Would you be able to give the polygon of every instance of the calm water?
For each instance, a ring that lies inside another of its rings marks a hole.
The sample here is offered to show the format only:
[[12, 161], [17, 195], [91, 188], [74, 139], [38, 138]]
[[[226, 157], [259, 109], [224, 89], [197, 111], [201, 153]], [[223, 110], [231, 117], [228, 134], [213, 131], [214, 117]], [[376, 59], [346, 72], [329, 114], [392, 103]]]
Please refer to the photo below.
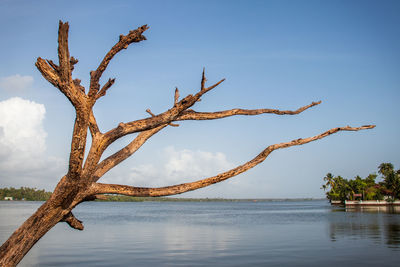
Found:
[[[333, 208], [325, 201], [308, 201], [302, 202], [163, 202], [119, 203], [101, 202], [81, 204], [74, 212], [78, 219], [84, 221], [85, 231], [79, 231], [69, 228], [65, 223], [59, 224], [37, 243], [20, 264], [20, 266], [340, 266], [399, 266], [400, 244], [400, 214], [381, 210], [355, 211]], [[37, 202], [4, 202], [0, 203], [0, 242], [4, 242], [8, 237], [41, 203]]]

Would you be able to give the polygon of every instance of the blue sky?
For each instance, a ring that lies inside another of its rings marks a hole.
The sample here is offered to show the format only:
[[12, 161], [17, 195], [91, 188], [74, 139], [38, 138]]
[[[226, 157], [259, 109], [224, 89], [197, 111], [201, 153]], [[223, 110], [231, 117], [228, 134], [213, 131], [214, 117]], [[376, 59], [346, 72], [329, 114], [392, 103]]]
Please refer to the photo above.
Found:
[[[210, 83], [226, 78], [226, 82], [205, 96], [193, 109], [200, 111], [215, 111], [233, 108], [267, 108], [294, 109], [322, 99], [322, 104], [295, 116], [264, 115], [253, 117], [237, 117], [207, 122], [182, 122], [179, 128], [169, 127], [152, 138], [139, 152], [106, 175], [102, 181], [147, 186], [157, 186], [190, 181], [217, 173], [247, 161], [256, 155], [268, 145], [314, 135], [336, 126], [376, 124], [376, 129], [359, 132], [344, 132], [310, 144], [273, 152], [265, 162], [244, 174], [217, 185], [182, 195], [188, 197], [323, 197], [322, 179], [327, 172], [350, 178], [375, 172], [381, 162], [391, 162], [400, 169], [399, 110], [397, 103], [400, 98], [400, 3], [396, 1], [12, 1], [2, 0], [0, 4], [1, 63], [0, 72], [0, 186], [28, 186], [52, 190], [66, 169], [74, 116], [73, 108], [63, 95], [44, 80], [34, 66], [37, 57], [56, 60], [58, 20], [68, 21], [70, 25], [69, 44], [71, 55], [79, 59], [73, 75], [87, 85], [90, 71], [96, 68], [102, 58], [121, 35], [146, 23], [151, 27], [145, 34], [148, 40], [131, 46], [115, 57], [103, 76], [103, 82], [113, 76], [117, 80], [107, 95], [96, 104], [95, 111], [101, 129], [105, 131], [117, 124], [149, 116], [145, 111], [148, 107], [155, 113], [160, 113], [171, 107], [175, 86], [184, 96], [199, 89], [202, 67], [206, 68], [207, 77]], [[113, 146], [108, 154], [130, 141], [128, 137]]]

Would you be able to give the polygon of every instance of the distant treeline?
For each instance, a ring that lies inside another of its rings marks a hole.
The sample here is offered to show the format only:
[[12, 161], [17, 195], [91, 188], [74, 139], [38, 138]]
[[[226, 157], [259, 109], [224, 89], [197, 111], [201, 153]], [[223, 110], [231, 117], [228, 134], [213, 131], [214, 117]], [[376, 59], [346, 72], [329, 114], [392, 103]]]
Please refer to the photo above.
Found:
[[39, 190], [35, 188], [24, 187], [20, 187], [19, 189], [11, 187], [9, 188], [0, 188], [0, 200], [5, 200], [5, 198], [12, 198], [12, 200], [17, 200], [38, 201], [44, 201], [50, 198], [51, 192], [47, 192], [44, 190]]
[[[161, 197], [135, 197], [119, 195], [104, 195], [104, 199], [99, 199], [95, 201], [104, 202], [143, 202], [147, 201], [160, 202], [246, 202], [250, 202], [283, 201], [308, 201], [313, 200], [312, 198], [284, 199], [235, 199], [213, 198], [183, 198]], [[35, 188], [22, 187], [18, 189], [12, 187], [10, 188], [0, 188], [0, 200], [5, 200], [5, 198], [12, 198], [12, 200], [42, 201], [46, 201], [50, 197], [51, 193], [44, 190], [39, 190]]]
[[284, 201], [309, 201], [314, 200], [313, 198], [283, 199], [236, 199], [214, 198], [183, 198], [161, 197], [135, 197], [119, 195], [105, 195], [105, 199], [100, 199], [95, 201], [102, 201], [125, 202], [142, 202], [146, 201], [161, 202], [263, 202]]

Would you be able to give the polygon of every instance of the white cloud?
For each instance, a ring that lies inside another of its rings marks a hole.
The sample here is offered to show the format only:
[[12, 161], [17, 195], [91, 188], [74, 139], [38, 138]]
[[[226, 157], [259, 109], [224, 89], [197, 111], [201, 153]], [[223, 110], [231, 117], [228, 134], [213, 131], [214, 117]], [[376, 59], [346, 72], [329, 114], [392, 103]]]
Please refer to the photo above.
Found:
[[45, 108], [43, 104], [39, 104], [32, 101], [21, 99], [23, 98], [15, 97], [10, 99], [0, 102], [0, 168], [1, 186], [34, 186], [39, 188], [46, 184], [46, 178], [42, 182], [40, 179], [49, 174], [57, 173], [62, 165], [60, 160], [46, 156], [46, 133], [43, 127], [43, 121], [45, 117]]
[[33, 82], [33, 77], [29, 76], [22, 76], [18, 74], [10, 76], [1, 78], [0, 81], [0, 88], [4, 89], [5, 90], [12, 91], [19, 90], [17, 91], [23, 90], [31, 86]]
[[218, 152], [194, 151], [186, 149], [181, 150], [177, 150], [173, 147], [167, 147], [162, 152], [161, 158], [155, 159], [153, 160], [158, 163], [144, 164], [131, 168], [127, 175], [113, 175], [104, 179], [105, 182], [127, 184], [137, 186], [146, 186], [157, 187], [192, 181], [215, 175], [223, 171], [226, 171], [234, 167], [234, 164], [228, 161], [225, 154]]

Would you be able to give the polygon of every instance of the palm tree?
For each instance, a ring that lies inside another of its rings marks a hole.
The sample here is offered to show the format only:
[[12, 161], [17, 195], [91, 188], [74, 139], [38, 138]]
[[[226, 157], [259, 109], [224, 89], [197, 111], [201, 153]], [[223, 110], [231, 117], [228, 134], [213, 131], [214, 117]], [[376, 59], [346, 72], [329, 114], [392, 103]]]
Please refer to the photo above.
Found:
[[382, 174], [383, 178], [384, 179], [383, 184], [388, 191], [391, 192], [391, 195], [393, 199], [400, 198], [400, 170], [395, 171], [393, 165], [390, 163], [383, 163], [379, 165], [378, 170], [379, 173]]
[[378, 168], [378, 172], [384, 176], [385, 177], [386, 177], [392, 173], [394, 172], [394, 168], [393, 164], [389, 163], [381, 163]]
[[331, 173], [327, 173], [327, 175], [322, 179], [327, 182], [325, 183], [327, 184], [323, 185], [324, 190], [325, 189], [328, 187], [328, 186], [332, 188], [333, 189], [335, 185], [334, 180], [334, 178], [332, 174]]

